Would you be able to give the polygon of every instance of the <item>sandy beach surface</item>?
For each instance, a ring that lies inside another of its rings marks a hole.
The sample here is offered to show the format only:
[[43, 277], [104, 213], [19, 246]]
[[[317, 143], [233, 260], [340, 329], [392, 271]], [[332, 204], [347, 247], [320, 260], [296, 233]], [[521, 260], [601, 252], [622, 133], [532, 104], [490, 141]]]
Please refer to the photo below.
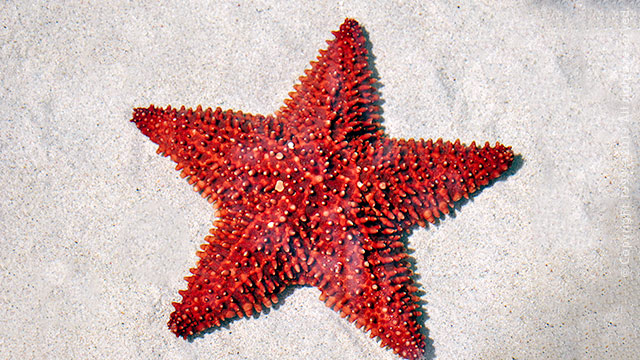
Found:
[[133, 107], [155, 105], [222, 107], [267, 115], [279, 108], [301, 74], [347, 16], [358, 20], [366, 31], [382, 88], [384, 125], [389, 136], [501, 143], [512, 146], [519, 159], [515, 169], [434, 225], [416, 229], [407, 240], [424, 304], [428, 334], [427, 359], [630, 359], [640, 353], [639, 329], [640, 209], [638, 142], [640, 135], [640, 12], [636, 2], [574, 1], [501, 2], [395, 1], [258, 1], [254, 2], [106, 1], [50, 2], [2, 1], [0, 10], [0, 359], [400, 359], [319, 301], [319, 290], [305, 286], [287, 292], [276, 307], [253, 317], [236, 320], [191, 341], [178, 340], [165, 326], [205, 235], [215, 217], [211, 207], [179, 175], [171, 161], [155, 154], [155, 146], [129, 121]]

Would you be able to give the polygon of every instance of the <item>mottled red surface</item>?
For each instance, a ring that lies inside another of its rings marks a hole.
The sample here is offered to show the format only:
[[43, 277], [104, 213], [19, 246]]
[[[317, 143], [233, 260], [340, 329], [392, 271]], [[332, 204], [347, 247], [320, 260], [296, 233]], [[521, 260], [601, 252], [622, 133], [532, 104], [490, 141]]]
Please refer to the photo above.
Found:
[[417, 320], [421, 313], [402, 237], [415, 225], [424, 225], [449, 212], [454, 202], [483, 186], [509, 168], [514, 157], [511, 149], [502, 145], [468, 146], [456, 142], [392, 139], [385, 135], [379, 121], [378, 95], [369, 67], [362, 30], [355, 20], [347, 19], [328, 46], [306, 72], [283, 107], [272, 116], [251, 115], [239, 112], [205, 109], [135, 108], [133, 120], [140, 130], [159, 146], [158, 152], [171, 157], [191, 184], [214, 204], [219, 218], [198, 255], [200, 260], [187, 279], [188, 285], [170, 318], [169, 327], [176, 335], [185, 337], [219, 325], [226, 319], [251, 315], [278, 302], [278, 296], [288, 285], [303, 284], [320, 288], [322, 301], [397, 353], [406, 359], [417, 359], [424, 353], [425, 337]]

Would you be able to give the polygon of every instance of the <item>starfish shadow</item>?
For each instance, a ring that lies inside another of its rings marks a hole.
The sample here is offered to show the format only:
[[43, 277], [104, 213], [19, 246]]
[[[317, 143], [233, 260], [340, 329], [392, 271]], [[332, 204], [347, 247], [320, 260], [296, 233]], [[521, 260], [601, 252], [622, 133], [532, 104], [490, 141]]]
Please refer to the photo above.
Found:
[[[462, 206], [471, 201], [485, 189], [491, 186], [498, 181], [503, 181], [508, 177], [516, 173], [523, 165], [524, 161], [521, 155], [517, 154], [514, 158], [513, 162], [510, 168], [499, 177], [491, 181], [485, 186], [470, 194], [468, 199], [464, 198], [456, 202], [452, 210], [446, 215], [442, 214], [440, 217], [436, 218], [436, 222], [432, 224], [428, 224], [425, 228], [432, 226], [439, 226], [441, 222], [448, 217], [455, 218], [457, 212]], [[409, 264], [409, 268], [412, 272], [412, 279], [415, 285], [419, 290], [413, 294], [422, 298], [427, 293], [420, 289], [424, 288], [419, 281], [421, 277], [417, 270], [416, 261], [412, 254], [416, 250], [409, 248], [408, 240], [417, 226], [415, 226], [407, 231], [401, 240], [405, 245], [406, 253], [411, 256], [405, 259]], [[422, 326], [421, 332], [425, 337], [425, 353], [422, 358], [426, 360], [431, 360], [435, 359], [435, 348], [433, 345], [434, 341], [429, 336], [429, 330], [426, 326]], [[428, 302], [424, 300], [420, 300], [418, 304], [422, 313], [417, 319], [419, 323], [424, 325], [429, 318], [426, 308]]]
[[[365, 40], [365, 47], [368, 53], [367, 55], [368, 59], [367, 70], [371, 71], [372, 75], [370, 76], [377, 81], [372, 85], [376, 90], [379, 96], [379, 97], [373, 104], [378, 107], [378, 111], [376, 113], [381, 117], [376, 121], [378, 124], [384, 131], [384, 127], [382, 124], [384, 120], [382, 115], [384, 111], [382, 106], [385, 102], [381, 95], [381, 91], [380, 90], [384, 85], [380, 80], [379, 74], [375, 66], [375, 60], [376, 58], [372, 51], [373, 47], [371, 40], [370, 42], [369, 34], [365, 28], [362, 28], [363, 36]], [[383, 136], [387, 136], [386, 134]]]
[[[409, 237], [412, 233], [414, 229], [409, 229], [400, 240], [404, 243], [406, 252], [409, 256], [405, 259], [408, 263], [412, 273], [411, 277], [415, 285], [419, 290], [413, 293], [422, 299], [417, 304], [421, 313], [417, 319], [418, 323], [422, 325], [420, 331], [425, 337], [425, 352], [422, 359], [427, 360], [431, 360], [435, 359], [435, 352], [434, 341], [429, 336], [429, 329], [424, 325], [429, 318], [429, 316], [426, 310], [427, 301], [423, 300], [423, 295], [427, 294], [421, 290], [422, 286], [419, 282], [420, 275], [417, 273], [416, 261], [411, 255], [415, 250], [411, 249], [407, 246]], [[385, 102], [381, 94], [380, 89], [385, 86], [380, 80], [379, 74], [375, 66], [376, 57], [373, 52], [373, 45], [369, 38], [369, 34], [365, 28], [362, 28], [363, 34], [365, 41], [365, 47], [368, 52], [368, 65], [367, 69], [372, 72], [372, 76], [376, 81], [373, 85], [380, 96], [374, 103], [378, 108], [377, 114], [381, 116], [377, 122], [381, 129], [384, 130], [384, 119], [383, 115], [384, 111], [382, 106]], [[382, 136], [388, 136], [386, 133]]]
[[[263, 315], [267, 315], [273, 310], [277, 310], [287, 302], [286, 298], [292, 294], [297, 289], [311, 286], [305, 285], [288, 285], [281, 293], [277, 294], [278, 302], [273, 304], [269, 307], [264, 307], [261, 311], [253, 313], [250, 318], [257, 319]], [[232, 323], [249, 317], [245, 316], [242, 317], [236, 316], [222, 321], [221, 322], [220, 326], [211, 327], [193, 335], [187, 337], [187, 341], [191, 343], [200, 338], [203, 338], [207, 335], [219, 331], [223, 329], [230, 330], [230, 324]]]
[[456, 218], [456, 212], [460, 211], [461, 207], [470, 202], [473, 202], [473, 199], [478, 196], [486, 189], [492, 187], [495, 183], [503, 181], [517, 172], [523, 165], [524, 161], [522, 156], [519, 154], [514, 156], [514, 159], [509, 169], [503, 173], [498, 177], [492, 180], [486, 185], [479, 188], [473, 193], [469, 194], [469, 198], [463, 198], [454, 203], [453, 209], [449, 214], [440, 216], [433, 225], [439, 225], [441, 221], [447, 217]]
[[412, 234], [414, 228], [411, 228], [404, 234], [400, 240], [405, 246], [405, 252], [409, 255], [405, 260], [409, 265], [408, 267], [411, 272], [411, 278], [414, 284], [418, 289], [414, 294], [422, 299], [417, 303], [421, 314], [417, 319], [417, 322], [422, 325], [420, 331], [425, 337], [425, 352], [422, 359], [431, 360], [435, 358], [435, 349], [433, 345], [434, 340], [429, 337], [429, 330], [425, 325], [426, 321], [430, 318], [426, 310], [426, 305], [429, 303], [423, 299], [426, 292], [422, 290], [423, 286], [419, 281], [421, 277], [417, 270], [416, 261], [412, 254], [416, 251], [408, 247], [408, 239]]

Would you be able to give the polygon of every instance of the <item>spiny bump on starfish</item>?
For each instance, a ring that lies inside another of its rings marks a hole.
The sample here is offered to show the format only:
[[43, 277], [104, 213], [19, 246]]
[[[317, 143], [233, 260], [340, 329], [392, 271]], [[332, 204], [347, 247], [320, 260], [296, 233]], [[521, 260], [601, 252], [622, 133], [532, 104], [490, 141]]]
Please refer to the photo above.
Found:
[[132, 119], [140, 130], [159, 146], [157, 151], [175, 161], [182, 176], [216, 207], [218, 218], [197, 255], [201, 259], [186, 280], [187, 290], [179, 291], [183, 301], [176, 303], [168, 325], [177, 336], [190, 336], [235, 317], [249, 316], [278, 302], [278, 296], [288, 285], [311, 285], [320, 288], [322, 301], [387, 346], [404, 358], [417, 359], [424, 353], [425, 337], [417, 320], [421, 311], [402, 238], [416, 225], [424, 225], [449, 212], [455, 202], [484, 186], [508, 169], [514, 159], [511, 149], [502, 145], [466, 146], [459, 142], [392, 139], [385, 135], [379, 121], [378, 95], [369, 65], [361, 28], [355, 20], [347, 19], [328, 46], [300, 79], [282, 108], [271, 117], [215, 109], [137, 108]]

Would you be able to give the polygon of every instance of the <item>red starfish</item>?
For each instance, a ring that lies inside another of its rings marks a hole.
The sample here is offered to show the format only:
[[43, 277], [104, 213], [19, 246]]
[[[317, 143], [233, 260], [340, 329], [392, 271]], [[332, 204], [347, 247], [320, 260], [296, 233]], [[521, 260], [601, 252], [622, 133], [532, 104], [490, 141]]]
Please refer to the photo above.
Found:
[[404, 358], [417, 359], [424, 353], [425, 339], [417, 320], [421, 313], [403, 239], [415, 224], [424, 225], [449, 212], [455, 202], [496, 178], [512, 164], [513, 154], [510, 148], [497, 143], [495, 147], [436, 141], [392, 139], [386, 136], [379, 122], [378, 95], [370, 69], [362, 31], [356, 20], [346, 19], [329, 45], [301, 78], [283, 107], [272, 116], [251, 115], [239, 112], [206, 109], [136, 108], [132, 120], [144, 134], [159, 145], [158, 152], [170, 156], [189, 183], [215, 206], [219, 218], [198, 255], [200, 260], [187, 279], [188, 285], [167, 324], [176, 335], [186, 337], [221, 324], [226, 319], [251, 315], [278, 302], [278, 296], [287, 286], [296, 284], [311, 285], [321, 289], [320, 299], [360, 327]]

